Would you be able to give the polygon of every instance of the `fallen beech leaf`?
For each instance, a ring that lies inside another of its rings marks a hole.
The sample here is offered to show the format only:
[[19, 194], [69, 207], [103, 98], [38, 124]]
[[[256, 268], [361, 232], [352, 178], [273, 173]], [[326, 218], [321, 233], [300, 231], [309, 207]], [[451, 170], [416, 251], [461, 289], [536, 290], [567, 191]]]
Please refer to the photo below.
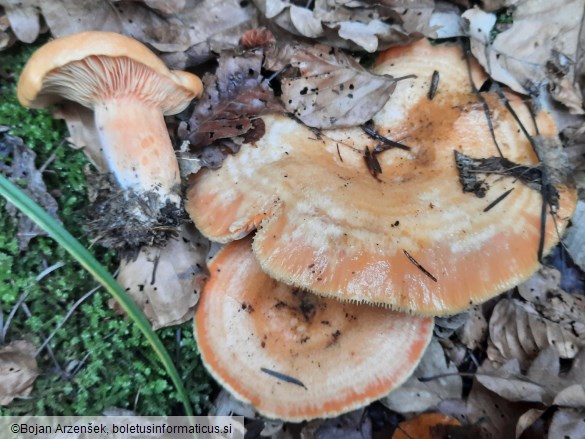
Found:
[[525, 373], [521, 372], [517, 358], [510, 360], [500, 368], [494, 369], [485, 363], [480, 367], [476, 376], [476, 380], [489, 390], [509, 401], [540, 403], [549, 406], [554, 405], [579, 408], [585, 406], [585, 390], [583, 386], [585, 379], [585, 371], [582, 367], [585, 360], [585, 350], [581, 351], [575, 359], [569, 372], [561, 373], [559, 356], [554, 347], [549, 347], [541, 352], [532, 363]]
[[0, 51], [4, 50], [12, 46], [17, 39], [14, 34], [10, 27], [10, 22], [7, 16], [0, 12]]
[[[462, 379], [457, 375], [458, 371], [454, 365], [447, 363], [443, 350], [437, 339], [433, 337], [419, 365], [412, 376], [400, 387], [381, 400], [386, 407], [399, 413], [419, 412], [436, 408], [442, 400], [460, 398], [462, 391]], [[420, 381], [419, 378], [432, 378], [444, 374], [455, 374], [455, 375]]]
[[213, 404], [213, 408], [211, 410], [210, 415], [215, 416], [230, 416], [235, 415], [240, 416], [244, 416], [248, 418], [255, 418], [259, 416], [251, 405], [243, 403], [235, 398], [225, 389], [221, 389]]
[[163, 52], [167, 52], [167, 61], [176, 69], [183, 69], [187, 66], [203, 62], [211, 57], [211, 50], [218, 47], [236, 47], [242, 32], [255, 25], [256, 10], [246, 2], [235, 0], [225, 0], [220, 2], [213, 0], [188, 1], [182, 0], [166, 1], [160, 0], [128, 1], [62, 0], [43, 1], [37, 0], [0, 0], [0, 6], [4, 6], [12, 28], [19, 40], [29, 43], [35, 40], [40, 30], [39, 19], [39, 10], [53, 35], [59, 37], [79, 32], [94, 30], [110, 31], [129, 35]]
[[[11, 180], [21, 186], [24, 192], [38, 203], [52, 216], [59, 221], [57, 214], [58, 205], [56, 201], [47, 191], [41, 171], [37, 170], [35, 163], [36, 155], [31, 149], [27, 147], [19, 137], [12, 136], [4, 132], [0, 132], [0, 171]], [[21, 251], [26, 249], [31, 239], [37, 236], [44, 236], [48, 235], [27, 216], [20, 213], [13, 205], [7, 204], [7, 211], [12, 217], [18, 219], [18, 242]]]
[[39, 6], [40, 0], [0, 0], [0, 6], [4, 7], [6, 15], [10, 23], [11, 29], [19, 40], [29, 44], [35, 41], [40, 32]]
[[[149, 247], [143, 247], [135, 260], [122, 260], [117, 281], [123, 287], [145, 314], [155, 329], [180, 324], [193, 318], [194, 308], [198, 301], [202, 286], [207, 276], [205, 270], [205, 258], [209, 247], [208, 243], [192, 226], [183, 226], [177, 239], [169, 239], [163, 248]], [[116, 311], [121, 312], [119, 305], [112, 298], [107, 304]]]
[[[550, 84], [551, 92], [554, 98], [568, 107], [572, 113], [583, 114], [581, 90], [576, 86], [578, 73], [576, 66], [580, 66], [583, 55], [579, 44], [582, 22], [582, 12], [585, 5], [585, 0], [559, 0], [547, 2], [517, 2], [512, 13], [513, 23], [510, 28], [496, 35], [492, 43], [489, 38], [491, 29], [488, 17], [485, 13], [476, 9], [466, 11], [463, 15], [469, 22], [472, 52], [493, 79], [502, 82], [518, 92], [526, 94], [535, 94], [541, 84]], [[492, 27], [495, 22], [495, 15], [489, 14], [492, 18]]]
[[549, 429], [549, 438], [581, 438], [585, 437], [585, 422], [582, 420], [585, 419], [585, 410], [563, 409], [559, 409], [554, 414]]
[[516, 425], [516, 429], [515, 438], [517, 439], [521, 437], [524, 432], [532, 426], [535, 422], [539, 420], [541, 416], [545, 413], [545, 410], [535, 409], [530, 409], [523, 414], [518, 420]]
[[[308, 126], [318, 128], [335, 128], [362, 125], [372, 118], [387, 102], [395, 88], [397, 81], [390, 75], [376, 75], [367, 71], [354, 59], [336, 49], [321, 45], [313, 46], [297, 46], [294, 50], [290, 64], [293, 69], [298, 69], [299, 75], [282, 78], [282, 100], [287, 110], [291, 112]], [[279, 53], [267, 53], [267, 58], [280, 58]]]
[[65, 102], [56, 107], [53, 111], [53, 117], [56, 119], [63, 119], [67, 126], [70, 136], [68, 140], [70, 146], [76, 149], [82, 149], [86, 156], [101, 174], [108, 172], [108, 167], [105, 161], [104, 154], [99, 150], [100, 146], [99, 134], [95, 125], [93, 111], [79, 104], [72, 102]]
[[476, 378], [478, 382], [491, 391], [497, 394], [508, 401], [520, 401], [550, 404], [552, 401], [552, 396], [547, 389], [536, 383], [524, 378], [517, 360], [513, 358], [497, 370], [490, 370], [483, 367], [479, 369]]
[[558, 393], [553, 401], [553, 404], [559, 406], [577, 408], [581, 408], [585, 407], [585, 384], [574, 384], [564, 389]]
[[481, 307], [476, 305], [468, 310], [469, 317], [465, 323], [457, 332], [460, 340], [466, 347], [472, 350], [480, 347], [487, 336], [488, 332], [488, 324]]
[[447, 400], [442, 402], [439, 407], [440, 411], [450, 416], [454, 417], [463, 423], [477, 426], [478, 430], [472, 437], [489, 439], [510, 438], [514, 437], [515, 433], [515, 426], [520, 416], [532, 407], [530, 404], [509, 401], [488, 390], [479, 383], [474, 380], [471, 390], [466, 400]]
[[572, 222], [572, 226], [568, 229], [565, 237], [563, 241], [574, 262], [583, 270], [585, 271], [585, 201], [579, 200], [576, 209]]
[[436, 29], [441, 29], [442, 23], [436, 20], [434, 26], [429, 25], [435, 5], [434, 0], [387, 0], [377, 3], [367, 1], [327, 0], [316, 0], [312, 9], [302, 7], [280, 0], [253, 0], [263, 15], [273, 24], [294, 35], [317, 39], [320, 43], [351, 50], [365, 50], [371, 53], [390, 47], [391, 45], [406, 44], [424, 36], [437, 39]]
[[490, 360], [497, 364], [501, 364], [512, 358], [517, 358], [522, 369], [526, 369], [531, 361], [542, 350], [553, 344], [562, 358], [573, 358], [585, 344], [585, 301], [582, 296], [569, 294], [559, 289], [560, 275], [555, 269], [544, 268], [518, 288], [523, 299], [502, 299], [495, 307], [489, 324], [490, 334], [487, 353]]
[[469, 313], [465, 311], [454, 315], [448, 316], [435, 317], [435, 324], [434, 333], [437, 337], [442, 338], [446, 338], [450, 337], [453, 333], [461, 327], [468, 321], [469, 317]]
[[12, 341], [8, 346], [0, 347], [0, 405], [5, 406], [11, 403], [14, 398], [27, 396], [31, 393], [33, 384], [39, 373], [34, 355], [35, 347], [30, 343], [24, 340]]
[[335, 439], [339, 438], [352, 439], [360, 439], [372, 437], [372, 423], [369, 417], [364, 415], [364, 409], [353, 411], [332, 419], [320, 419], [311, 421], [301, 430], [301, 439]]
[[239, 56], [229, 53], [222, 53], [219, 59], [219, 67], [214, 75], [206, 75], [203, 79], [205, 94], [197, 104], [189, 121], [189, 132], [187, 137], [193, 146], [207, 146], [221, 139], [244, 135], [254, 128], [253, 118], [271, 110], [276, 112], [282, 108], [276, 99], [267, 81], [261, 75], [262, 51], [252, 51]]

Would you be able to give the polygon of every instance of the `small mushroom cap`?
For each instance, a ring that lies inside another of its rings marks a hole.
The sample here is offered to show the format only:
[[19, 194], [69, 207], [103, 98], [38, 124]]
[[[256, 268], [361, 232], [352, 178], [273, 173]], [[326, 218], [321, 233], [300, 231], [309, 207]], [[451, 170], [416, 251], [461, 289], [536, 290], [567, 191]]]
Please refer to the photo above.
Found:
[[[91, 57], [104, 57], [132, 61], [143, 66], [162, 78], [166, 78], [170, 84], [174, 84], [174, 92], [182, 97], [179, 101], [170, 95], [173, 91], [173, 87], [169, 87], [167, 95], [158, 96], [162, 108], [165, 114], [174, 114], [181, 111], [188, 105], [189, 101], [201, 94], [202, 84], [198, 77], [190, 73], [178, 71], [170, 71], [162, 61], [149, 49], [141, 43], [128, 36], [110, 32], [91, 31], [71, 35], [56, 39], [46, 44], [34, 53], [27, 63], [20, 77], [17, 92], [20, 103], [26, 107], [41, 108], [58, 100], [52, 93], [44, 93], [45, 82], [48, 76], [69, 64], [83, 61]], [[83, 77], [70, 78], [73, 83], [73, 87], [84, 88], [93, 86], [91, 82], [83, 83]], [[124, 79], [116, 76], [121, 72], [106, 73], [112, 81]], [[152, 78], [143, 78], [151, 82]], [[89, 106], [86, 102], [79, 103]], [[66, 97], [75, 100], [70, 96]], [[93, 94], [93, 90], [88, 91]]]
[[210, 278], [204, 288], [195, 317], [195, 334], [204, 364], [216, 379], [239, 399], [252, 405], [265, 416], [295, 422], [314, 418], [329, 417], [363, 406], [385, 395], [405, 381], [419, 362], [432, 335], [433, 320], [394, 312], [383, 308], [345, 303], [332, 299], [322, 298], [275, 281], [262, 271], [251, 250], [250, 237], [225, 245], [210, 263]]
[[[186, 208], [200, 230], [211, 239], [224, 242], [237, 239], [258, 228], [252, 249], [264, 270], [274, 279], [324, 295], [352, 301], [385, 304], [395, 309], [426, 315], [452, 314], [490, 298], [524, 281], [540, 266], [537, 257], [540, 237], [542, 194], [513, 177], [494, 175], [487, 178], [489, 188], [484, 199], [462, 191], [454, 156], [454, 149], [477, 159], [498, 156], [483, 107], [471, 90], [468, 70], [460, 49], [455, 46], [433, 47], [424, 41], [410, 46], [392, 49], [381, 55], [376, 71], [399, 77], [415, 73], [418, 78], [399, 82], [391, 99], [374, 118], [374, 127], [379, 134], [410, 146], [410, 151], [393, 148], [377, 155], [383, 172], [374, 179], [363, 162], [366, 146], [372, 151], [379, 143], [357, 128], [315, 133], [289, 117], [272, 115], [264, 117], [266, 134], [253, 145], [243, 145], [239, 153], [226, 159], [221, 169], [197, 173], [187, 194]], [[538, 163], [535, 153], [510, 112], [494, 93], [482, 93], [490, 108], [494, 130], [504, 156], [515, 163], [531, 166]], [[556, 219], [547, 214], [545, 252], [558, 243], [558, 233], [562, 233], [575, 207], [575, 189], [559, 184], [560, 206]], [[510, 103], [527, 129], [534, 135], [534, 122], [520, 98], [508, 94]], [[535, 117], [542, 136], [553, 140], [557, 132], [549, 114], [542, 112]], [[440, 79], [434, 99], [427, 97], [434, 70], [439, 71]], [[483, 211], [510, 188], [514, 191], [490, 210]], [[471, 75], [478, 81], [485, 76], [474, 62]]]

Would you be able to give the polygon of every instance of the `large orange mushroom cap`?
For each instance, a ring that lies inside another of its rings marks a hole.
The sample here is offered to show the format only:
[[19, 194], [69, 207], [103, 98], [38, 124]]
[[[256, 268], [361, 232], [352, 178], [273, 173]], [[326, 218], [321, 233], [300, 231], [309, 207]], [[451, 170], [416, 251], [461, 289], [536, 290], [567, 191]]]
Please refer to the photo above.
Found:
[[[433, 47], [424, 40], [414, 45], [387, 50], [380, 56], [376, 71], [398, 77], [415, 73], [418, 78], [399, 82], [391, 99], [374, 118], [374, 129], [380, 134], [408, 145], [411, 150], [391, 149], [377, 155], [382, 171], [375, 180], [363, 162], [366, 146], [372, 151], [380, 142], [368, 137], [360, 128], [328, 131], [317, 134], [287, 116], [265, 115], [266, 134], [253, 145], [244, 145], [238, 154], [227, 158], [222, 168], [199, 173], [188, 193], [187, 209], [199, 229], [211, 239], [225, 242], [242, 237], [257, 227], [253, 249], [264, 271], [280, 281], [338, 299], [381, 304], [422, 315], [452, 314], [494, 296], [527, 279], [538, 267], [542, 195], [513, 177], [494, 175], [488, 177], [489, 188], [484, 199], [462, 191], [454, 156], [454, 149], [476, 159], [498, 156], [483, 107], [472, 90], [467, 65], [460, 49], [454, 45]], [[491, 111], [494, 132], [504, 157], [516, 163], [529, 166], [539, 163], [532, 147], [514, 118], [495, 93], [482, 93]], [[573, 189], [559, 184], [560, 207], [554, 220], [549, 212], [545, 232], [545, 251], [549, 251], [557, 242], [574, 210], [576, 195]], [[536, 131], [528, 109], [517, 95], [507, 95], [511, 105], [528, 131], [534, 136]], [[556, 138], [556, 128], [549, 114], [542, 112], [535, 116], [541, 137]], [[428, 94], [434, 70], [441, 76], [434, 99], [429, 99]], [[477, 88], [485, 76], [475, 62], [470, 65]], [[512, 188], [508, 196], [488, 211], [484, 211], [491, 203]]]
[[367, 404], [385, 395], [405, 381], [419, 362], [432, 335], [433, 319], [415, 317], [381, 308], [340, 302], [334, 299], [323, 298], [293, 288], [272, 279], [262, 271], [251, 250], [251, 237], [226, 245], [209, 264], [210, 278], [204, 288], [195, 317], [195, 333], [202, 358], [210, 373], [238, 398], [253, 405], [263, 415], [290, 421], [297, 421], [333, 416]]

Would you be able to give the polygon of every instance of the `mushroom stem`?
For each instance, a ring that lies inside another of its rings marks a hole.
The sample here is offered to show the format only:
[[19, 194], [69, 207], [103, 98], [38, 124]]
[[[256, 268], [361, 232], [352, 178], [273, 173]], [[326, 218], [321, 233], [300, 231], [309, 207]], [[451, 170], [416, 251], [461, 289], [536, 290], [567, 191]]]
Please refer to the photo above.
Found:
[[109, 168], [123, 189], [143, 193], [152, 192], [159, 195], [162, 205], [169, 201], [176, 205], [180, 205], [180, 174], [174, 151], [172, 147], [161, 109], [156, 105], [129, 97], [115, 97], [96, 103], [94, 109], [96, 126], [98, 130], [102, 151]]

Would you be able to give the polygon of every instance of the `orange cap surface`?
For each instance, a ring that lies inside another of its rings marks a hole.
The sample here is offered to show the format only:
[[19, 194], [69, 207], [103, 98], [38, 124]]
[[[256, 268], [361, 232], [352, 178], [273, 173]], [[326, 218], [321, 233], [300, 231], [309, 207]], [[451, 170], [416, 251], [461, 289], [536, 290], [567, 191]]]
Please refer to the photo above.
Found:
[[[20, 77], [17, 91], [19, 101], [23, 106], [36, 108], [43, 107], [57, 100], [51, 93], [47, 94], [43, 91], [47, 77], [64, 66], [73, 63], [80, 63], [91, 57], [102, 57], [124, 59], [128, 61], [136, 63], [146, 68], [155, 75], [165, 79], [173, 84], [176, 93], [185, 95], [186, 102], [181, 108], [173, 102], [168, 108], [164, 108], [166, 114], [173, 114], [181, 110], [194, 98], [200, 95], [202, 90], [202, 83], [198, 77], [187, 72], [175, 71], [170, 71], [162, 61], [148, 48], [133, 38], [120, 34], [109, 32], [90, 31], [71, 35], [56, 39], [46, 44], [34, 53], [27, 63]], [[70, 76], [70, 79], [81, 93], [83, 89], [91, 88], [92, 83], [83, 84], [83, 78]], [[123, 74], [131, 75], [136, 73], [136, 68], [128, 67], [129, 71]], [[112, 79], [121, 80], [115, 76], [120, 72], [106, 73]], [[161, 106], [165, 107], [166, 102], [161, 102]], [[152, 77], [143, 79], [152, 81]], [[165, 96], [158, 96], [164, 100]], [[165, 99], [173, 100], [169, 96]]]
[[[317, 134], [289, 117], [272, 115], [263, 117], [266, 127], [265, 135], [253, 145], [244, 145], [239, 153], [226, 159], [221, 169], [200, 171], [188, 192], [186, 207], [199, 229], [211, 239], [225, 242], [239, 238], [258, 227], [252, 248], [264, 270], [279, 281], [343, 300], [384, 304], [396, 309], [424, 315], [452, 314], [490, 298], [522, 282], [540, 266], [537, 257], [540, 234], [542, 195], [513, 177], [489, 176], [486, 198], [463, 192], [454, 158], [454, 149], [477, 159], [498, 156], [481, 103], [471, 89], [467, 67], [460, 49], [455, 46], [432, 46], [424, 40], [414, 45], [387, 50], [380, 56], [376, 72], [399, 77], [415, 73], [418, 78], [399, 82], [389, 102], [374, 118], [374, 129], [381, 135], [408, 145], [411, 150], [391, 149], [377, 155], [383, 173], [373, 178], [364, 162], [364, 152], [381, 144], [358, 128], [328, 131]], [[538, 164], [534, 151], [509, 111], [494, 93], [482, 93], [490, 108], [495, 134], [505, 158], [527, 166]], [[560, 206], [555, 222], [561, 234], [575, 207], [576, 193], [571, 187], [559, 186]], [[527, 108], [517, 96], [507, 96], [525, 127], [534, 135], [534, 126]], [[536, 118], [542, 137], [557, 136], [551, 116], [541, 111]], [[545, 251], [549, 250], [559, 241], [552, 216], [547, 217]], [[434, 70], [441, 75], [434, 99], [427, 97]], [[471, 63], [474, 82], [486, 78], [476, 63]], [[515, 189], [488, 212], [483, 210], [508, 190]]]
[[383, 308], [344, 303], [303, 292], [273, 280], [262, 271], [251, 251], [251, 237], [226, 245], [209, 264], [210, 278], [204, 288], [195, 317], [195, 333], [202, 358], [210, 373], [239, 399], [251, 404], [265, 416], [291, 421], [298, 421], [333, 416], [367, 404], [385, 395], [405, 381], [419, 362], [432, 335], [433, 320], [394, 312]]

